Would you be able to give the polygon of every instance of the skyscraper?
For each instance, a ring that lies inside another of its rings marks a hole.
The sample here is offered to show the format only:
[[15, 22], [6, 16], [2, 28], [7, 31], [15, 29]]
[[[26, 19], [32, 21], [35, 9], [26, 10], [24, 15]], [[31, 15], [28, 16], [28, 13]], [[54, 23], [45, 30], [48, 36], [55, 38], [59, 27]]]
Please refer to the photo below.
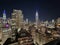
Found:
[[3, 14], [3, 19], [6, 20], [6, 13], [4, 9]]
[[38, 15], [38, 11], [36, 11], [36, 17], [35, 15], [36, 21], [36, 27], [38, 24], [38, 19], [39, 21]]
[[20, 28], [22, 26], [23, 22], [23, 15], [21, 10], [13, 10], [12, 17], [13, 21], [14, 19], [14, 23], [15, 23], [17, 28]]
[[3, 14], [3, 22], [5, 25], [6, 21], [6, 11], [4, 9]]
[[26, 18], [26, 24], [30, 23], [28, 22], [28, 18]]
[[56, 21], [57, 28], [59, 28], [60, 30], [60, 16]]

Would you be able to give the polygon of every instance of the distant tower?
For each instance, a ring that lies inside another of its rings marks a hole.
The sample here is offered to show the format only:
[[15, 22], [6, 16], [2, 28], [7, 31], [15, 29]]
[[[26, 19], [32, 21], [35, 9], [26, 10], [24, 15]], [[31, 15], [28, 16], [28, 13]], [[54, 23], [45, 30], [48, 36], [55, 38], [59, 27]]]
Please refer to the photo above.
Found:
[[4, 9], [3, 14], [3, 22], [5, 25], [6, 21], [6, 13]]
[[28, 22], [28, 18], [26, 18], [26, 24], [30, 23]]
[[52, 19], [52, 23], [54, 23], [54, 19]]
[[6, 20], [6, 13], [4, 9], [3, 14], [3, 19]]
[[38, 24], [38, 19], [39, 21], [38, 16], [38, 11], [36, 11], [36, 18], [35, 16], [36, 20], [36, 27]]

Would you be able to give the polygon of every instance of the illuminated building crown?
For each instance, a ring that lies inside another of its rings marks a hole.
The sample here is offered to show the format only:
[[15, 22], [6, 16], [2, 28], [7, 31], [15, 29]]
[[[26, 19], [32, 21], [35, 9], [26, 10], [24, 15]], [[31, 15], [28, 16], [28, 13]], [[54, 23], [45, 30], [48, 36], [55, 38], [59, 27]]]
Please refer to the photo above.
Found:
[[6, 20], [6, 13], [4, 9], [3, 14], [3, 19]]

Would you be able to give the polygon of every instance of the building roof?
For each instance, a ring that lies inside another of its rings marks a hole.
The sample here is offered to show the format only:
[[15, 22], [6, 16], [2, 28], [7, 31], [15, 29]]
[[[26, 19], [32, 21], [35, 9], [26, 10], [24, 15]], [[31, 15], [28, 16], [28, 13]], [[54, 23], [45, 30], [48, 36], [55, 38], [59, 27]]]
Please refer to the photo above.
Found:
[[21, 29], [18, 35], [19, 38], [26, 37], [31, 37], [31, 34], [26, 31], [25, 29]]
[[43, 45], [58, 45], [59, 44], [60, 45], [60, 39], [56, 39], [52, 41], [45, 44]]

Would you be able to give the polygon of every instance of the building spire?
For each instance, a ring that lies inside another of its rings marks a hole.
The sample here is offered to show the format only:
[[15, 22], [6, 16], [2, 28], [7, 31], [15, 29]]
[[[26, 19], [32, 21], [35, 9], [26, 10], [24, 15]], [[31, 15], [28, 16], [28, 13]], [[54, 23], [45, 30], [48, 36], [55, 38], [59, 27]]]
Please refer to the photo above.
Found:
[[38, 20], [39, 20], [38, 16], [38, 12], [37, 10], [35, 15], [37, 16], [35, 16], [36, 20], [36, 27], [38, 24]]
[[36, 16], [38, 16], [38, 11], [36, 11]]
[[2, 12], [5, 13], [5, 10]]

